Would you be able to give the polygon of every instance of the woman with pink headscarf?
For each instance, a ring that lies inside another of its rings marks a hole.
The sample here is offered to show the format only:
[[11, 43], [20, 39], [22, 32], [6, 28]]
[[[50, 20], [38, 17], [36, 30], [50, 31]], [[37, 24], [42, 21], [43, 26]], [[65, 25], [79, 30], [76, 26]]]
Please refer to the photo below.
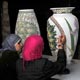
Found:
[[22, 53], [22, 57], [24, 58], [18, 60], [16, 65], [17, 69], [18, 76], [18, 80], [48, 80], [52, 78], [50, 77], [60, 72], [60, 71], [64, 71], [63, 70], [66, 66], [66, 57], [65, 52], [63, 48], [63, 46], [65, 42], [65, 36], [60, 36], [59, 40], [58, 41], [59, 44], [58, 47], [59, 48], [57, 61], [55, 62], [50, 61], [47, 59], [42, 57], [42, 53], [44, 48], [44, 43], [43, 38], [39, 35], [32, 35], [28, 37], [25, 41]]

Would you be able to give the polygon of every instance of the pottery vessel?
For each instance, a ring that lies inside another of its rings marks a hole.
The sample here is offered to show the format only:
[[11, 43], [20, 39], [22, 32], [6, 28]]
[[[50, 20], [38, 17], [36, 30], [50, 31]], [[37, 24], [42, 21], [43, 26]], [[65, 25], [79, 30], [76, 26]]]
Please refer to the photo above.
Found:
[[76, 49], [78, 38], [79, 27], [79, 23], [77, 17], [71, 13], [72, 11], [75, 7], [62, 7], [58, 8], [51, 8], [49, 9], [53, 11], [53, 15], [49, 17], [49, 19], [47, 21], [47, 36], [49, 43], [49, 47], [50, 45], [51, 52], [54, 57], [55, 59], [56, 57], [55, 61], [57, 58], [57, 49], [58, 51], [57, 46], [57, 37], [58, 39], [60, 35], [63, 34], [67, 37], [66, 38], [65, 48], [64, 48], [66, 52], [67, 60], [67, 64], [71, 64], [70, 63], [74, 55]]

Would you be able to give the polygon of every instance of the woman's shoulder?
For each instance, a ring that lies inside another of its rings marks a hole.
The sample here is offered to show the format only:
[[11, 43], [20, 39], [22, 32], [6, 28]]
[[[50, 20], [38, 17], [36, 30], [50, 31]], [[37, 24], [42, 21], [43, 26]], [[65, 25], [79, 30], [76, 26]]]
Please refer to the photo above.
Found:
[[9, 60], [17, 60], [19, 57], [18, 53], [15, 51], [6, 50], [2, 52], [2, 59]]
[[8, 50], [4, 50], [6, 51], [3, 51], [3, 53], [17, 53], [17, 51]]
[[6, 50], [2, 52], [2, 55], [8, 55], [6, 56], [11, 55], [17, 55], [18, 54], [17, 51]]

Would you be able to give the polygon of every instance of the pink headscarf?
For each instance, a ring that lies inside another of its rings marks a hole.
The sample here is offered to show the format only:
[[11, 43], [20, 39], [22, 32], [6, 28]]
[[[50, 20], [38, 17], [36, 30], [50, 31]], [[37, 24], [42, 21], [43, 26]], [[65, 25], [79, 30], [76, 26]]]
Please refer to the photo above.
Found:
[[25, 40], [22, 54], [23, 60], [28, 61], [30, 61], [38, 59], [42, 57], [42, 53], [44, 45], [43, 38], [39, 35], [32, 35], [30, 36]]

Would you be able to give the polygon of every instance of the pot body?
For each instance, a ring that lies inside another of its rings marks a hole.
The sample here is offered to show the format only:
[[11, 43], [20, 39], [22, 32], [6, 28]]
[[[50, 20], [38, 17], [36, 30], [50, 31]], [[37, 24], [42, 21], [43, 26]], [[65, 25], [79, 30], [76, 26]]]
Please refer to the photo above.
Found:
[[18, 34], [22, 39], [23, 44], [26, 38], [27, 37], [33, 34], [40, 34], [40, 32], [38, 22], [35, 14], [34, 9], [26, 9], [22, 10], [19, 10], [18, 17], [17, 19], [15, 33]]
[[71, 64], [70, 63], [74, 55], [76, 49], [78, 38], [79, 27], [79, 23], [77, 17], [72, 14], [71, 11], [75, 8], [73, 7], [65, 7], [61, 8], [49, 8], [55, 13], [50, 17], [49, 18], [47, 22], [47, 36], [49, 43], [49, 47], [50, 45], [51, 52], [54, 57], [55, 59], [56, 57], [55, 61], [57, 58], [57, 38], [62, 34], [66, 35], [66, 41], [65, 48], [67, 59], [67, 64]]

